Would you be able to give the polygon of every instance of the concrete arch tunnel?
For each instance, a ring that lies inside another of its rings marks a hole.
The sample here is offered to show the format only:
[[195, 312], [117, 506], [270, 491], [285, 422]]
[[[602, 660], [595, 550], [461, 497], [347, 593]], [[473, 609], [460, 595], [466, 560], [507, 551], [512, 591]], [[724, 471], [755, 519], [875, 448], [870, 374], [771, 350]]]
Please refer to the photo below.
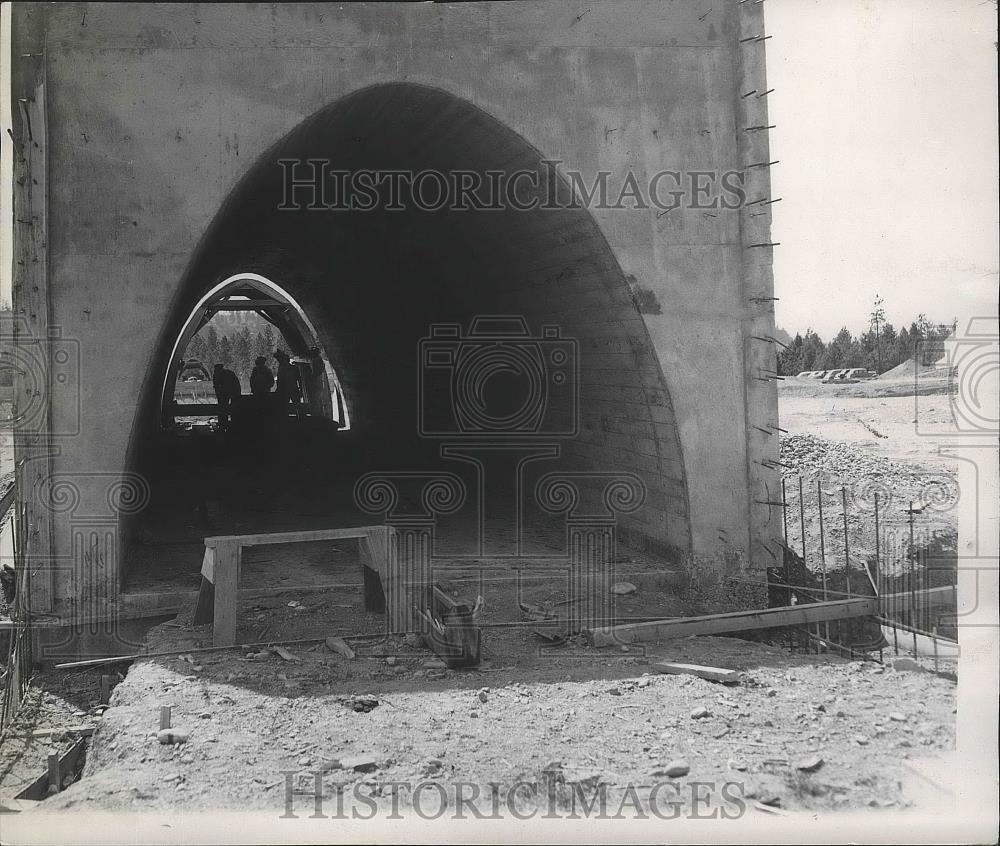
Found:
[[[454, 441], [421, 432], [421, 403], [435, 419], [454, 419], [454, 399], [421, 389], [421, 343], [436, 325], [459, 326], [459, 338], [466, 338], [479, 317], [520, 316], [534, 339], [547, 327], [555, 327], [560, 339], [574, 339], [578, 366], [576, 383], [561, 391], [552, 387], [547, 362], [541, 368], [546, 407], [530, 441], [558, 443], [561, 457], [538, 468], [576, 473], [627, 472], [641, 479], [646, 493], [642, 508], [623, 518], [621, 539], [675, 559], [692, 548], [686, 478], [677, 426], [664, 372], [623, 273], [600, 228], [586, 209], [419, 210], [282, 208], [287, 176], [279, 160], [323, 160], [339, 171], [539, 171], [544, 158], [527, 141], [475, 105], [437, 88], [396, 82], [361, 89], [316, 112], [261, 156], [224, 202], [181, 278], [145, 381], [129, 445], [128, 468], [148, 476], [153, 498], [148, 516], [123, 527], [127, 550], [163, 540], [170, 531], [160, 517], [181, 499], [196, 499], [195, 534], [224, 533], [251, 525], [276, 530], [320, 524], [338, 514], [351, 524], [377, 521], [352, 512], [351, 489], [366, 471], [456, 470], [456, 461], [441, 458], [441, 444]], [[213, 511], [211, 501], [222, 501], [246, 480], [225, 477], [236, 458], [180, 441], [161, 426], [162, 389], [186, 323], [207, 292], [242, 273], [270, 280], [303, 308], [337, 376], [353, 421], [350, 431], [317, 425], [296, 436], [239, 507]], [[524, 387], [507, 367], [491, 383], [500, 408], [516, 407]], [[290, 496], [265, 516], [246, 502], [256, 496], [268, 502]], [[577, 415], [574, 435], [566, 436], [565, 419]], [[559, 428], [559, 438], [549, 438], [548, 426]]]

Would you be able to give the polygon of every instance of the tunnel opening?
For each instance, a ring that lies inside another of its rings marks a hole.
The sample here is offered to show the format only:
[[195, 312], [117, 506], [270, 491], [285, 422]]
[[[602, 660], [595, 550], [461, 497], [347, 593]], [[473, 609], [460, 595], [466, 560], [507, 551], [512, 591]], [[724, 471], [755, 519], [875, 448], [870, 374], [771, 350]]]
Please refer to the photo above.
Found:
[[[147, 477], [151, 494], [148, 509], [123, 524], [123, 580], [126, 591], [150, 592], [197, 588], [204, 536], [421, 521], [428, 529], [435, 567], [473, 579], [480, 593], [501, 582], [517, 595], [547, 581], [548, 564], [567, 560], [571, 525], [591, 520], [598, 535], [614, 522], [618, 546], [646, 556], [651, 586], [690, 550], [686, 476], [667, 380], [615, 255], [588, 210], [577, 207], [478, 207], [394, 202], [383, 184], [367, 209], [317, 196], [311, 162], [326, 162], [335, 173], [467, 173], [512, 178], [519, 173], [549, 174], [540, 151], [482, 109], [436, 87], [392, 82], [357, 91], [311, 115], [260, 157], [219, 209], [177, 288], [143, 390], [129, 448], [128, 468]], [[241, 443], [215, 431], [203, 438], [176, 437], [176, 365], [209, 309], [253, 307], [265, 295], [309, 322], [283, 333], [292, 350], [322, 349], [331, 396], [342, 402], [343, 419], [292, 419], [268, 443]], [[623, 475], [638, 492], [626, 508], [607, 482]], [[295, 556], [291, 551], [258, 577], [275, 585]], [[390, 478], [392, 497], [370, 496], [374, 474]], [[315, 584], [329, 581], [318, 553], [311, 564]], [[447, 506], [437, 494], [444, 488], [455, 495]], [[305, 200], [289, 204], [289, 187]]]
[[[287, 356], [298, 391], [286, 412], [317, 421], [329, 421], [340, 429], [350, 429], [350, 417], [337, 376], [308, 316], [293, 297], [273, 282], [256, 274], [237, 274], [206, 293], [189, 316], [174, 345], [171, 359], [175, 362], [164, 378], [161, 406], [161, 423], [166, 430], [219, 430], [232, 418], [237, 419], [252, 394], [253, 367], [259, 365], [271, 370], [278, 365], [274, 355]], [[222, 387], [222, 394], [230, 399], [221, 416], [214, 369], [219, 366], [231, 372], [232, 385]]]

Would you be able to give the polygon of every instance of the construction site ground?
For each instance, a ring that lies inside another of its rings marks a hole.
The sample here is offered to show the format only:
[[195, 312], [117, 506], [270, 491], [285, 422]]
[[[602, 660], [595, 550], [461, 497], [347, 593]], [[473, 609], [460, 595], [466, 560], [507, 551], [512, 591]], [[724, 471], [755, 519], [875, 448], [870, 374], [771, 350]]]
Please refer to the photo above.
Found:
[[[277, 581], [274, 596], [241, 604], [239, 637], [244, 643], [360, 633], [353, 660], [317, 641], [287, 645], [288, 655], [258, 647], [222, 652], [196, 652], [211, 642], [208, 629], [190, 627], [188, 613], [149, 632], [148, 650], [182, 650], [182, 655], [83, 671], [46, 671], [35, 678], [28, 704], [0, 751], [0, 797], [14, 796], [19, 786], [44, 772], [47, 753], [66, 749], [73, 737], [31, 737], [32, 731], [84, 724], [95, 727], [81, 779], [42, 803], [44, 810], [272, 809], [280, 816], [291, 800], [302, 817], [313, 812], [314, 773], [319, 772], [328, 815], [336, 814], [336, 795], [359, 807], [409, 808], [417, 784], [436, 782], [444, 792], [423, 790], [417, 800], [432, 811], [441, 794], [454, 803], [462, 784], [480, 786], [480, 806], [488, 807], [491, 782], [507, 789], [526, 781], [514, 801], [517, 807], [570, 803], [602, 789], [612, 810], [634, 794], [643, 808], [668, 801], [656, 785], [671, 782], [670, 801], [690, 815], [695, 782], [707, 782], [714, 807], [753, 814], [862, 810], [867, 813], [939, 810], [948, 793], [936, 787], [953, 777], [948, 755], [955, 749], [955, 684], [925, 660], [854, 660], [833, 654], [791, 651], [782, 644], [711, 636], [595, 650], [578, 639], [550, 647], [525, 628], [485, 628], [482, 664], [474, 670], [444, 670], [426, 647], [411, 639], [377, 637], [379, 616], [363, 612], [359, 590], [337, 597], [314, 591], [297, 595]], [[954, 468], [932, 437], [916, 434], [914, 396], [833, 396], [811, 386], [781, 395], [784, 462], [834, 488], [864, 485], [874, 469], [902, 501], [926, 488], [925, 479], [954, 478]], [[676, 583], [635, 561], [636, 592], [621, 599], [628, 614], [686, 615], [708, 611], [672, 597]], [[663, 660], [739, 670], [738, 684], [725, 685], [690, 676], [659, 674], [652, 665]], [[932, 427], [947, 428], [947, 396], [930, 395], [918, 410]], [[171, 725], [188, 735], [185, 743], [164, 745], [157, 740], [161, 706], [171, 706]], [[99, 705], [100, 675], [123, 671], [106, 711]], [[927, 518], [954, 532], [950, 509], [940, 506]], [[864, 550], [865, 518], [848, 528]], [[558, 601], [559, 591], [530, 596], [530, 601]], [[942, 659], [937, 669], [956, 671]]]

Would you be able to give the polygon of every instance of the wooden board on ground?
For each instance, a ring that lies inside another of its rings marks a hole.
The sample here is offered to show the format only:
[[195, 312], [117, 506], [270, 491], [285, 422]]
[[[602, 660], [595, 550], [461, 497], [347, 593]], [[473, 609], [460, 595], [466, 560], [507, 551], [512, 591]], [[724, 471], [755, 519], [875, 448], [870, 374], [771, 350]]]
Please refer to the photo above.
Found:
[[58, 788], [61, 789], [61, 780], [68, 774], [74, 771], [79, 757], [82, 753], [87, 739], [82, 737], [71, 746], [69, 750], [55, 760], [51, 769], [55, 771], [50, 774], [49, 768], [33, 782], [21, 791], [15, 798], [40, 801], [46, 798], [51, 779], [55, 778]]
[[878, 600], [874, 597], [803, 604], [764, 609], [623, 625], [584, 630], [592, 646], [622, 645], [637, 642], [701, 635], [715, 635], [733, 632], [796, 625], [874, 615], [878, 613]]
[[723, 683], [738, 683], [740, 674], [736, 670], [662, 661], [652, 663], [652, 669], [660, 673], [669, 674], [692, 675], [700, 678]]

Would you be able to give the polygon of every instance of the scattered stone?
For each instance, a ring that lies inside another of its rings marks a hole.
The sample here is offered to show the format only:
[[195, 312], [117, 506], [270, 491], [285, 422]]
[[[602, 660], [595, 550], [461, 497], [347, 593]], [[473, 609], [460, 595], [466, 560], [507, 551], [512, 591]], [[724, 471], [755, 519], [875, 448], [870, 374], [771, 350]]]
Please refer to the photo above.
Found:
[[777, 695], [777, 691], [775, 688], [771, 687], [766, 690], [766, 696], [769, 697], [774, 697]]
[[746, 762], [740, 759], [729, 759], [728, 765], [731, 769], [743, 772], [747, 770], [748, 766]]
[[480, 702], [485, 703], [488, 701], [489, 688], [483, 688], [479, 690], [477, 695]]
[[701, 719], [706, 718], [711, 716], [711, 712], [709, 709], [702, 706], [694, 709], [691, 711], [690, 716], [691, 719]]
[[651, 680], [647, 677], [644, 677], [638, 680], [637, 685], [639, 688], [643, 688], [647, 687], [651, 684]]
[[870, 740], [867, 736], [862, 734], [854, 735], [854, 741], [859, 745], [865, 746], [869, 744]]
[[189, 754], [181, 755], [180, 761], [185, 764], [190, 764], [194, 762], [194, 758]]
[[918, 662], [911, 658], [907, 657], [898, 657], [892, 660], [892, 668], [897, 671], [923, 671], [923, 667]]
[[620, 652], [625, 653], [626, 653], [630, 652], [630, 648], [626, 645], [622, 644], [619, 648]]
[[889, 719], [896, 722], [906, 722], [906, 717], [901, 713], [897, 712], [893, 712], [889, 714]]
[[690, 764], [684, 759], [677, 759], [669, 762], [663, 769], [655, 771], [654, 775], [659, 776], [665, 776], [669, 778], [677, 778], [687, 775], [690, 771]]
[[355, 652], [341, 637], [328, 637], [324, 640], [327, 648], [336, 653], [340, 654], [349, 659], [355, 659]]
[[272, 650], [284, 660], [290, 662], [301, 662], [301, 659], [283, 647], [279, 646], [274, 646]]
[[637, 592], [637, 587], [633, 584], [629, 582], [620, 582], [614, 584], [611, 589], [611, 592], [616, 595], [628, 595]]
[[298, 759], [298, 765], [303, 767], [311, 765], [311, 758], [308, 756], [304, 756]]
[[359, 756], [350, 756], [339, 760], [341, 768], [346, 769], [350, 769], [359, 772], [370, 772], [376, 770], [378, 766], [376, 759], [370, 756], [361, 755]]
[[431, 658], [423, 661], [421, 666], [426, 669], [445, 669], [446, 665], [444, 661], [439, 658]]
[[386, 656], [385, 661], [386, 665], [392, 667], [397, 664], [397, 660], [395, 656]]
[[422, 635], [414, 633], [408, 633], [404, 638], [404, 642], [407, 647], [414, 648], [421, 648], [425, 645], [425, 641]]
[[186, 742], [189, 737], [189, 732], [183, 728], [166, 728], [158, 731], [156, 736], [159, 742], [164, 745], [181, 744]]
[[795, 768], [798, 770], [809, 773], [814, 772], [821, 768], [824, 762], [822, 758], [817, 755], [813, 755], [801, 759], [795, 763]]
[[369, 695], [355, 695], [341, 698], [338, 701], [358, 713], [368, 713], [380, 704], [376, 697]]

